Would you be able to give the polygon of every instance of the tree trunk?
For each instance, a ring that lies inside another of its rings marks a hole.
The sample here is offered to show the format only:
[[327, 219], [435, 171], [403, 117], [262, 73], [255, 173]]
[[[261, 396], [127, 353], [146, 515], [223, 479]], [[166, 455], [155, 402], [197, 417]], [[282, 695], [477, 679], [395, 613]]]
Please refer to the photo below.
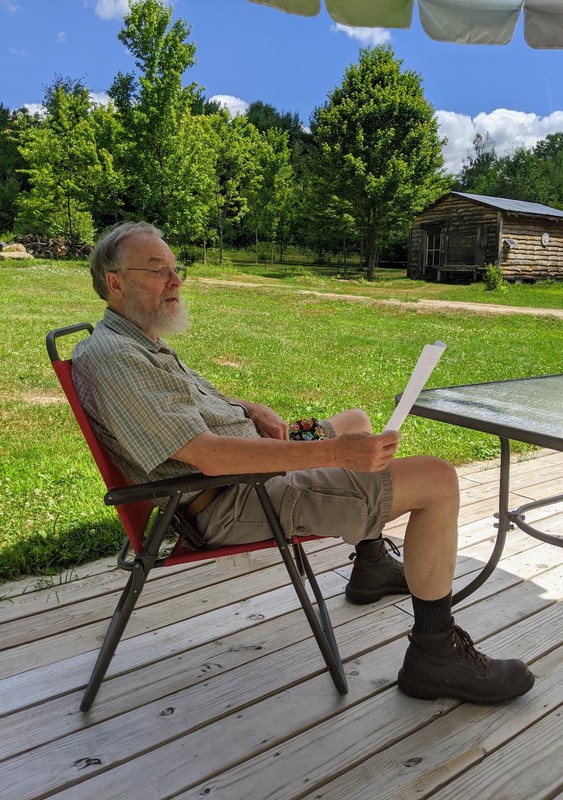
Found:
[[223, 221], [221, 218], [219, 225], [219, 264], [222, 265], [223, 261], [223, 230], [224, 228]]

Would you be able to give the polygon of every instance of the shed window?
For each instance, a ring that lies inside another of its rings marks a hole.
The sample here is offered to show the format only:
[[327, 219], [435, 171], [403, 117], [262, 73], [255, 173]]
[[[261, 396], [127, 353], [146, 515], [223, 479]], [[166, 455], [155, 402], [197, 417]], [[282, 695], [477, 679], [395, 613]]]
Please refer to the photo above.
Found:
[[433, 267], [440, 267], [440, 255], [441, 237], [440, 232], [429, 232], [427, 233], [426, 244], [426, 266]]

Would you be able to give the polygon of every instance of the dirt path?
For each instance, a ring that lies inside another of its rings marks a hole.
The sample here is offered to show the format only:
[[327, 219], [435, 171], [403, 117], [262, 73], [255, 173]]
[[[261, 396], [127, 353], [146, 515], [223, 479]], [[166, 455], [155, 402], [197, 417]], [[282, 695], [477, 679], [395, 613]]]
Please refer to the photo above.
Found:
[[511, 315], [523, 315], [549, 317], [563, 320], [563, 310], [513, 306], [455, 301], [421, 299], [414, 301], [405, 301], [394, 299], [386, 299], [361, 295], [341, 294], [316, 290], [292, 289], [274, 284], [257, 283], [242, 281], [233, 281], [209, 278], [198, 278], [197, 281], [204, 283], [259, 288], [273, 288], [279, 291], [294, 291], [298, 294], [317, 296], [338, 300], [343, 300], [366, 303], [377, 305], [388, 305], [414, 309], [421, 311], [443, 311], [448, 312], [467, 311], [478, 314]]

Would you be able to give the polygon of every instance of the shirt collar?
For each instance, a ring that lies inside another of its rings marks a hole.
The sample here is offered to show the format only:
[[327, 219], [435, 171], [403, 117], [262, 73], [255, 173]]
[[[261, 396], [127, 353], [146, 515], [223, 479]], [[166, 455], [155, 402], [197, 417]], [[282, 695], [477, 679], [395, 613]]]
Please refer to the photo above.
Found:
[[107, 306], [103, 320], [103, 324], [118, 334], [125, 335], [133, 339], [148, 349], [154, 352], [158, 352], [162, 351], [172, 353], [174, 352], [162, 339], [153, 340], [144, 333], [133, 323], [112, 309]]

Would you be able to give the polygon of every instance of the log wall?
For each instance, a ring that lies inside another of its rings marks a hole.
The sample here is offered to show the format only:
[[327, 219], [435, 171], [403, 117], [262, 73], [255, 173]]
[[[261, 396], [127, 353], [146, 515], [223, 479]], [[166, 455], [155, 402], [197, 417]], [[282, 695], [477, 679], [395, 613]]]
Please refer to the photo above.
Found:
[[[455, 279], [456, 273], [467, 280], [474, 270], [481, 273], [487, 264], [500, 264], [506, 279], [510, 281], [532, 281], [550, 279], [563, 280], [563, 219], [509, 213], [451, 194], [417, 216], [413, 223], [410, 236], [408, 263], [408, 274], [413, 277], [420, 276], [432, 280], [438, 278]], [[437, 267], [425, 267], [426, 237], [431, 233], [441, 232], [440, 263]], [[549, 233], [549, 242], [546, 247], [541, 244], [542, 233]], [[517, 244], [511, 247], [505, 244], [505, 239], [513, 239]]]
[[[557, 221], [546, 218], [524, 217], [504, 213], [502, 239], [514, 239], [517, 243], [515, 247], [502, 246], [500, 265], [506, 280], [529, 282], [548, 279], [563, 280], [563, 220]], [[546, 246], [542, 245], [541, 238], [543, 233], [549, 234], [549, 241]]]

